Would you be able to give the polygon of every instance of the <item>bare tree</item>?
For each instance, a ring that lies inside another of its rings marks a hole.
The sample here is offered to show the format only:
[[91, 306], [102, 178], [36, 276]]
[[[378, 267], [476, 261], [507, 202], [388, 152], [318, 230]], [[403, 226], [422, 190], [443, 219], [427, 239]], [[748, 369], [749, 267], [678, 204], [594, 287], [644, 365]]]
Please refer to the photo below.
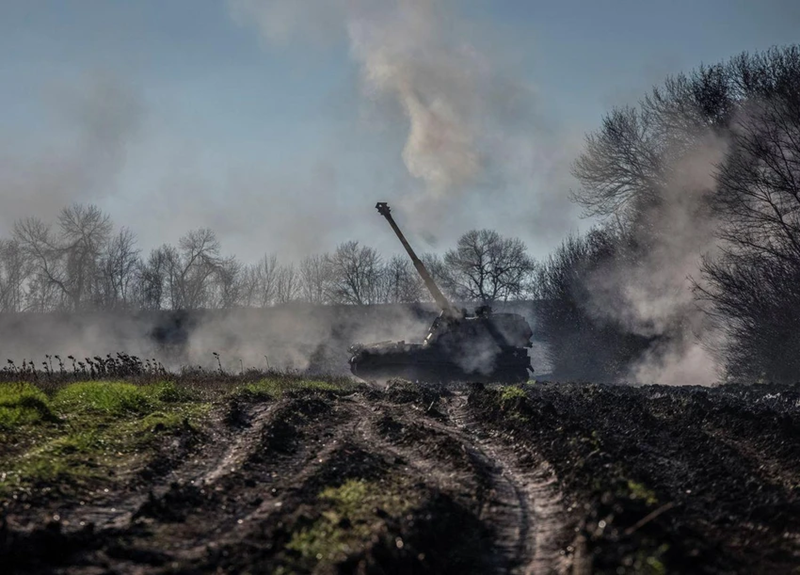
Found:
[[721, 168], [719, 178], [719, 202], [728, 217], [728, 225], [721, 227], [721, 237], [738, 251], [762, 254], [766, 257], [800, 261], [800, 95], [795, 102], [768, 100], [750, 106], [747, 114], [738, 121], [731, 153]]
[[[706, 284], [697, 286], [698, 293], [713, 303], [713, 312], [728, 333], [730, 344], [724, 354], [731, 375], [794, 382], [800, 363], [797, 359], [800, 342], [796, 327], [800, 319], [800, 217], [800, 96], [795, 89], [785, 93], [777, 91], [748, 106], [747, 112], [738, 118], [727, 161], [720, 167], [718, 204], [726, 217], [719, 233], [724, 249], [716, 259], [705, 257], [702, 270]], [[800, 53], [798, 55], [794, 86], [800, 84]]]
[[289, 263], [278, 267], [276, 275], [276, 302], [282, 304], [297, 300], [301, 292], [301, 287], [300, 276], [293, 263]]
[[381, 300], [390, 303], [412, 303], [421, 301], [426, 290], [422, 281], [408, 258], [400, 256], [394, 256], [385, 265], [382, 274], [384, 288]]
[[33, 263], [35, 275], [31, 287], [32, 309], [39, 311], [46, 311], [58, 307], [60, 300], [55, 299], [60, 295], [63, 300], [67, 292], [65, 271], [59, 257], [59, 248], [51, 228], [36, 218], [27, 218], [14, 223], [14, 239], [21, 248], [27, 260]]
[[446, 268], [446, 280], [452, 292], [460, 298], [467, 300], [477, 300], [485, 303], [517, 297], [522, 293], [529, 275], [533, 269], [533, 260], [527, 255], [525, 244], [517, 238], [504, 238], [495, 231], [486, 229], [467, 232], [458, 241], [456, 249], [448, 251], [444, 257]]
[[140, 251], [136, 246], [137, 240], [135, 234], [126, 228], [122, 228], [108, 243], [99, 266], [100, 276], [98, 280], [99, 284], [95, 298], [100, 306], [105, 308], [126, 307], [131, 303], [133, 285], [136, 279], [136, 275], [141, 266], [139, 258]]
[[245, 267], [242, 273], [241, 303], [246, 307], [267, 307], [273, 304], [276, 296], [278, 263], [276, 254], [263, 256], [257, 263]]
[[665, 178], [664, 168], [659, 151], [659, 143], [650, 116], [632, 108], [624, 108], [613, 111], [604, 118], [601, 130], [586, 137], [586, 149], [574, 164], [574, 173], [584, 186], [574, 194], [575, 200], [585, 208], [588, 215], [596, 216], [617, 217], [627, 209], [635, 208], [638, 203], [648, 203], [654, 201]]
[[[574, 198], [590, 213], [619, 230], [612, 268], [619, 263], [631, 270], [688, 256], [701, 271], [696, 293], [713, 304], [702, 306], [713, 314], [713, 327], [726, 329], [730, 346], [725, 359], [731, 374], [788, 376], [783, 367], [796, 365], [778, 358], [799, 357], [800, 340], [792, 335], [799, 303], [792, 282], [800, 277], [800, 192], [798, 188], [800, 148], [800, 46], [788, 46], [753, 55], [744, 53], [726, 63], [701, 67], [692, 73], [671, 78], [644, 98], [636, 108], [615, 109], [605, 118], [601, 128], [587, 138], [587, 146], [573, 168], [582, 185]], [[700, 305], [676, 306], [663, 336], [688, 338]], [[718, 330], [702, 328], [705, 343], [714, 338]], [[624, 292], [626, 286], [608, 286], [607, 290]], [[698, 165], [702, 174], [697, 178], [692, 172]]]
[[329, 292], [330, 300], [336, 303], [344, 303], [362, 305], [376, 303], [378, 298], [381, 269], [381, 260], [376, 250], [366, 246], [361, 246], [356, 240], [339, 245], [329, 260], [332, 273], [332, 280]]
[[331, 259], [329, 255], [325, 254], [321, 255], [312, 255], [305, 258], [300, 262], [299, 269], [302, 297], [306, 302], [317, 304], [327, 303], [327, 298], [332, 286], [332, 270]]
[[213, 278], [213, 288], [214, 296], [210, 305], [215, 308], [222, 309], [229, 309], [235, 307], [241, 301], [241, 294], [244, 286], [243, 281], [243, 266], [235, 257], [231, 256], [220, 261], [220, 263]]
[[12, 240], [0, 240], [0, 312], [20, 312], [26, 307], [26, 285], [33, 270], [30, 260], [24, 254], [19, 242]]
[[109, 217], [93, 205], [86, 206], [79, 204], [75, 204], [62, 211], [58, 218], [59, 223], [61, 244], [60, 249], [61, 257], [65, 260], [67, 293], [72, 301], [73, 309], [80, 309], [87, 296], [91, 295], [91, 287], [95, 279], [99, 275], [100, 261], [111, 233], [112, 225]]
[[33, 217], [15, 223], [14, 237], [36, 267], [41, 288], [56, 287], [62, 303], [73, 310], [81, 309], [90, 298], [95, 281], [99, 274], [100, 260], [111, 232], [112, 227], [109, 217], [93, 205], [75, 204], [61, 211], [58, 218], [59, 232], [54, 234], [50, 227]]
[[220, 255], [220, 244], [214, 233], [209, 229], [198, 229], [188, 233], [179, 240], [179, 248], [175, 250], [165, 250], [166, 265], [168, 271], [170, 302], [172, 309], [197, 309], [206, 306], [210, 300], [212, 281], [221, 268], [223, 261]]
[[742, 91], [733, 80], [732, 63], [699, 68], [690, 75], [680, 75], [668, 79], [643, 99], [638, 108], [628, 107], [614, 109], [604, 117], [601, 128], [587, 136], [585, 150], [575, 162], [573, 172], [583, 186], [572, 195], [574, 199], [585, 208], [587, 215], [600, 216], [604, 222], [613, 222], [624, 230], [636, 222], [641, 213], [661, 200], [682, 160], [696, 152], [698, 146], [705, 144], [710, 133], [724, 134], [734, 114], [736, 103], [742, 96]]
[[169, 292], [169, 276], [170, 262], [179, 259], [173, 246], [164, 245], [159, 248], [152, 250], [146, 262], [139, 262], [138, 281], [136, 289], [138, 305], [145, 309], [161, 309], [167, 305], [167, 296]]

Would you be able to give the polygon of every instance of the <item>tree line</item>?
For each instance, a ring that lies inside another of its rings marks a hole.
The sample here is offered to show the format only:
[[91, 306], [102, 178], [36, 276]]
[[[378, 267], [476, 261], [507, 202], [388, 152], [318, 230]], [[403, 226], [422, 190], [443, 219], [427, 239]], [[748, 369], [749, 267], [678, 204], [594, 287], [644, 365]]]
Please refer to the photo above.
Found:
[[[265, 307], [299, 301], [315, 304], [355, 304], [410, 303], [430, 300], [430, 295], [406, 255], [384, 257], [373, 248], [352, 240], [339, 245], [330, 253], [311, 255], [297, 262], [280, 262], [275, 254], [267, 254], [255, 263], [244, 263], [235, 257], [223, 255], [220, 241], [211, 229], [190, 230], [174, 245], [165, 244], [143, 255], [134, 233], [126, 227], [115, 231], [111, 218], [95, 205], [75, 204], [64, 208], [52, 224], [33, 217], [15, 222], [12, 237], [0, 240], [0, 312], [40, 312], [130, 309], [153, 310], [228, 309], [238, 307]], [[526, 296], [534, 266], [521, 239], [504, 237], [492, 230], [473, 230], [461, 236], [456, 247], [442, 255], [426, 254], [423, 259], [442, 289], [455, 300], [489, 302]]]
[[[487, 230], [470, 230], [447, 252], [422, 257], [441, 289], [456, 302], [482, 302], [526, 298], [538, 300], [536, 334], [547, 343], [554, 371], [566, 377], [617, 380], [630, 375], [631, 366], [644, 357], [661, 361], [698, 340], [729, 376], [749, 380], [796, 381], [800, 368], [800, 71], [800, 46], [790, 46], [737, 57], [667, 79], [647, 93], [637, 105], [613, 108], [587, 140], [572, 170], [580, 185], [572, 199], [599, 223], [585, 235], [569, 237], [545, 261], [533, 262], [522, 241]], [[222, 253], [219, 239], [208, 229], [191, 230], [174, 245], [164, 245], [143, 256], [130, 229], [114, 230], [109, 217], [95, 206], [67, 206], [52, 224], [33, 218], [17, 221], [11, 237], [0, 241], [0, 312], [106, 309], [177, 309], [263, 307], [299, 300], [317, 304], [411, 303], [430, 298], [406, 256], [384, 257], [372, 248], [354, 241], [341, 244], [330, 253], [311, 255], [298, 262], [279, 262], [274, 254], [249, 265]]]
[[[573, 199], [601, 222], [591, 233], [569, 239], [539, 268], [539, 295], [549, 303], [540, 315], [540, 329], [549, 336], [554, 363], [573, 374], [612, 379], [619, 376], [643, 351], [666, 346], [665, 342], [697, 337], [729, 376], [750, 381], [796, 381], [800, 372], [800, 155], [800, 46], [790, 46], [753, 54], [743, 53], [723, 63], [703, 66], [690, 73], [672, 77], [646, 94], [636, 106], [617, 107], [605, 116], [599, 129], [587, 136], [584, 149], [573, 168], [580, 185]], [[643, 297], [638, 302], [650, 315], [632, 327], [631, 293], [649, 280], [635, 274], [644, 269], [656, 278], [667, 269], [666, 281], [687, 279], [688, 288], [673, 298], [672, 314], [657, 316], [658, 297]], [[640, 282], [635, 285], [605, 280], [626, 275]], [[603, 306], [586, 305], [604, 291]], [[612, 313], [621, 308], [631, 313]]]

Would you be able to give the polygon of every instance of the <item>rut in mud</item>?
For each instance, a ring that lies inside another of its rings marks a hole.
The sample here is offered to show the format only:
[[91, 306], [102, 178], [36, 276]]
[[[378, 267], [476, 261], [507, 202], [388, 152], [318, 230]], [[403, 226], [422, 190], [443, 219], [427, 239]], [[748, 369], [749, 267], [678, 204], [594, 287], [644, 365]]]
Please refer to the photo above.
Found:
[[[544, 556], [537, 510], [542, 506], [532, 496], [542, 489], [487, 437], [475, 437], [464, 427], [463, 396], [400, 387], [384, 392], [365, 388], [350, 394], [295, 394], [270, 404], [233, 405], [206, 434], [206, 441], [190, 453], [175, 456], [172, 467], [143, 493], [142, 489], [91, 505], [63, 506], [55, 513], [59, 520], [42, 526], [10, 513], [11, 529], [6, 527], [6, 555], [21, 572], [59, 571], [94, 573], [98, 568], [121, 572], [208, 572], [212, 571], [305, 572], [326, 564], [378, 572], [528, 573]], [[571, 525], [548, 518], [548, 529], [575, 535]], [[555, 572], [567, 572], [568, 561], [548, 555]], [[37, 550], [44, 544], [57, 551], [45, 560]], [[352, 498], [341, 505], [336, 490]]]
[[188, 426], [158, 448], [146, 465], [112, 487], [70, 498], [47, 493], [7, 501], [0, 533], [0, 561], [20, 573], [545, 573], [792, 572], [800, 563], [798, 392], [794, 389], [750, 390], [642, 389], [584, 385], [474, 386], [456, 391], [396, 382], [387, 389], [293, 390], [271, 399], [237, 398], [220, 401], [201, 430]]

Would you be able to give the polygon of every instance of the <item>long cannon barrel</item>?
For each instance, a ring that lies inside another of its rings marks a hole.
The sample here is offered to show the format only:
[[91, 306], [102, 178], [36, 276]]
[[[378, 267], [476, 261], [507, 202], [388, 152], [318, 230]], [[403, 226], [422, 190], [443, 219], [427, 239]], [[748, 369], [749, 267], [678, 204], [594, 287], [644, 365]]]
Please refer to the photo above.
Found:
[[423, 263], [417, 256], [391, 215], [391, 209], [387, 202], [378, 202], [375, 207], [381, 215], [385, 217], [405, 248], [415, 267], [435, 301], [445, 314], [451, 317], [456, 318], [462, 315], [458, 309], [453, 306], [440, 290], [433, 280]]

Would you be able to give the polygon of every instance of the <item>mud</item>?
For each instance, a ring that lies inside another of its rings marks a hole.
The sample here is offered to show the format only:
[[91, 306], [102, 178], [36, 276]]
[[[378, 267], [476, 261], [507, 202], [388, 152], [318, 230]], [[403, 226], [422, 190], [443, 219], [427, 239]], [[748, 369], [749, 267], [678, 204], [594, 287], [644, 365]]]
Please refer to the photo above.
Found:
[[89, 490], [72, 498], [50, 492], [6, 500], [0, 531], [0, 565], [14, 573], [752, 573], [793, 573], [800, 567], [800, 390], [791, 387], [683, 388], [605, 386], [585, 384], [541, 384], [512, 387], [474, 385], [459, 390], [395, 383], [383, 390], [365, 386], [349, 392], [292, 391], [273, 401], [239, 397], [220, 401], [206, 429], [190, 429], [160, 446], [148, 464], [108, 492]]

